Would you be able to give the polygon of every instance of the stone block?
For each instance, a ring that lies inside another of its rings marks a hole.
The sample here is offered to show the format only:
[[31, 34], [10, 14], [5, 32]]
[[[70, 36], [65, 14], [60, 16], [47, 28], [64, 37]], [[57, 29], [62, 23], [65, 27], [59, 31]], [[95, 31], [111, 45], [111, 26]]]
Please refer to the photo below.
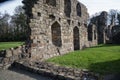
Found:
[[6, 57], [8, 58], [13, 56], [13, 53], [11, 49], [7, 49], [9, 50], [6, 50]]

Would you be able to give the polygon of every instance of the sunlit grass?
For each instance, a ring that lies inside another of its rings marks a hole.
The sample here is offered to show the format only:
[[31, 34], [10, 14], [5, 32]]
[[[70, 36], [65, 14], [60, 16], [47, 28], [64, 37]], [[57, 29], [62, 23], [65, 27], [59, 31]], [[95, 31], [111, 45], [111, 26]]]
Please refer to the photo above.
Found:
[[120, 46], [118, 45], [101, 45], [91, 48], [86, 48], [88, 49], [72, 52], [71, 53], [61, 56], [52, 58], [47, 60], [48, 62], [52, 62], [63, 66], [67, 66], [75, 68], [86, 69], [90, 70], [91, 71], [103, 74], [113, 73], [117, 73], [120, 72]]
[[8, 49], [11, 48], [19, 46], [23, 44], [23, 42], [0, 42], [0, 50]]

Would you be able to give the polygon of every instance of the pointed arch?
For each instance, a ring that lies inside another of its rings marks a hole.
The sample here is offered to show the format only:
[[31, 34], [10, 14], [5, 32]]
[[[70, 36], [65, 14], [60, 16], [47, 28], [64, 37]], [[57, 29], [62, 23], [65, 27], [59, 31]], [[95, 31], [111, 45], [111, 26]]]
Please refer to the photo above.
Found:
[[79, 50], [80, 48], [80, 41], [79, 34], [79, 30], [77, 26], [73, 29], [73, 37], [74, 41], [73, 39], [74, 43], [74, 50]]
[[67, 17], [70, 17], [71, 13], [71, 0], [64, 0], [64, 12]]
[[61, 47], [62, 46], [61, 33], [61, 28], [60, 24], [56, 21], [56, 22], [52, 24], [51, 29], [52, 33], [51, 31], [52, 35], [52, 43], [56, 46]]
[[88, 41], [93, 41], [93, 25], [88, 25]]
[[77, 15], [77, 16], [81, 17], [82, 13], [81, 15], [81, 6], [79, 2], [76, 7]]

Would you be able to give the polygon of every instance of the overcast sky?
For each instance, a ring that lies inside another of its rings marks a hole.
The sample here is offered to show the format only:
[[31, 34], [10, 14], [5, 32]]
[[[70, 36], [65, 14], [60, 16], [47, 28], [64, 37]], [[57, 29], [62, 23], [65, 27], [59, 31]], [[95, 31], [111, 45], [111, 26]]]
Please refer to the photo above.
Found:
[[115, 9], [120, 10], [120, 0], [78, 0], [83, 3], [87, 6], [88, 10], [88, 12], [91, 14], [89, 15], [94, 14], [97, 12], [104, 11], [109, 11], [111, 9]]
[[0, 5], [0, 12], [4, 13], [5, 11], [11, 14], [11, 16], [14, 12], [15, 7], [19, 5], [22, 5], [22, 1], [21, 3], [22, 0], [10, 0], [12, 1], [5, 2], [1, 4]]
[[[81, 2], [86, 5], [86, 6], [88, 9], [89, 14], [91, 15], [97, 13], [95, 12], [105, 11], [109, 11], [111, 9], [115, 9], [120, 10], [120, 0], [78, 0]], [[23, 0], [12, 0], [14, 1], [9, 1], [5, 3], [1, 4], [0, 5], [0, 12], [2, 12], [2, 13], [6, 11], [11, 14], [13, 14], [15, 7], [19, 5], [22, 5], [21, 1]]]

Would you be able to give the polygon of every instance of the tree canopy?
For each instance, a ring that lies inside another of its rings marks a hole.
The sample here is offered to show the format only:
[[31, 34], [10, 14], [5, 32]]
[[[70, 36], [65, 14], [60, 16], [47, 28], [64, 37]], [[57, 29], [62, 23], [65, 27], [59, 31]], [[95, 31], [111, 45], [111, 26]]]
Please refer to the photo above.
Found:
[[8, 13], [2, 14], [0, 12], [0, 31], [1, 29], [0, 34], [0, 41], [22, 41], [27, 40], [29, 31], [29, 28], [27, 24], [27, 19], [23, 9], [22, 10], [22, 6], [18, 6], [15, 8], [15, 12], [14, 15], [10, 16]]

